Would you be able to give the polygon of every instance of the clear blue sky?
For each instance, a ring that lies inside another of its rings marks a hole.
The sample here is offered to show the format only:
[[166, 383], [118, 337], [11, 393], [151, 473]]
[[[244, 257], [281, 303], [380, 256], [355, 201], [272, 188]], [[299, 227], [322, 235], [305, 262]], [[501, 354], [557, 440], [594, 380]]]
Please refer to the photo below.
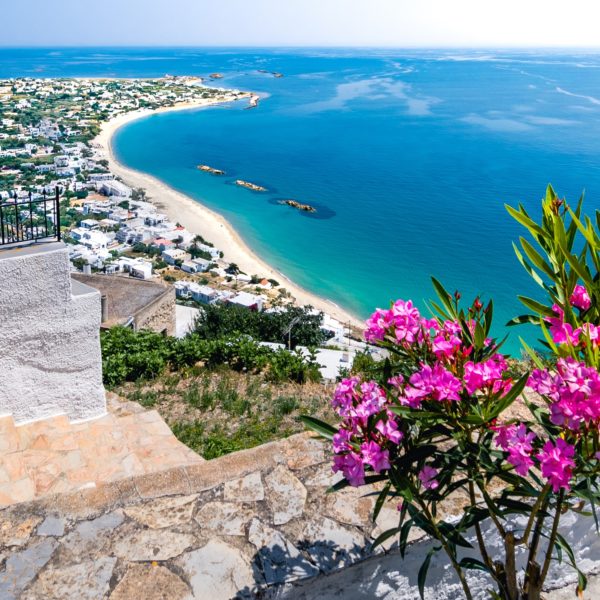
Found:
[[113, 45], [161, 45], [202, 46], [219, 45], [252, 46], [397, 46], [600, 46], [600, 0], [226, 0], [0, 0], [0, 11], [3, 24], [0, 45], [8, 46]]

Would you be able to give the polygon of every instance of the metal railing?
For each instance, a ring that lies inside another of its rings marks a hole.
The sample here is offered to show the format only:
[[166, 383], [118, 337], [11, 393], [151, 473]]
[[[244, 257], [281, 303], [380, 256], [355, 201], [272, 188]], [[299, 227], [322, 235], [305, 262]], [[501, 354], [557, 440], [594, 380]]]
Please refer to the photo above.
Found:
[[60, 195], [57, 187], [54, 195], [48, 195], [44, 192], [41, 197], [34, 198], [31, 192], [27, 198], [12, 198], [0, 201], [0, 246], [14, 245], [41, 240], [47, 240], [54, 239], [60, 241], [61, 237], [60, 228]]

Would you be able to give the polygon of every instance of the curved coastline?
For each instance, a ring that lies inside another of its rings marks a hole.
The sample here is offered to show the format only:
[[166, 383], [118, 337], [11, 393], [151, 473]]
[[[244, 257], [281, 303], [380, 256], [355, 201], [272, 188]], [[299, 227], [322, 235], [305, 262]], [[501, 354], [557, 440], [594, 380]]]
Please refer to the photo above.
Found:
[[182, 103], [171, 107], [154, 110], [144, 109], [125, 113], [103, 123], [100, 132], [93, 142], [97, 149], [103, 153], [108, 161], [110, 170], [128, 185], [135, 188], [141, 187], [146, 189], [150, 200], [168, 215], [171, 220], [181, 223], [191, 232], [200, 234], [225, 252], [226, 259], [237, 264], [242, 271], [276, 279], [288, 290], [300, 305], [311, 305], [344, 323], [350, 323], [355, 327], [364, 329], [364, 322], [352, 314], [331, 301], [306, 290], [293, 282], [289, 277], [272, 267], [253, 252], [229, 222], [221, 215], [194, 199], [174, 189], [156, 177], [128, 167], [118, 161], [112, 147], [113, 138], [118, 129], [131, 122], [157, 113], [180, 110], [189, 110], [227, 101], [206, 100], [194, 103]]

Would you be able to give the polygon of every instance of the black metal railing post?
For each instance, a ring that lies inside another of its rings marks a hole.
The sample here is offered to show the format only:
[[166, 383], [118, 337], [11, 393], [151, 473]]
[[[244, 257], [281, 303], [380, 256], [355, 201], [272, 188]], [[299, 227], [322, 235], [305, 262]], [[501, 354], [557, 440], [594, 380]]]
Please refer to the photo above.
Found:
[[29, 219], [30, 227], [29, 235], [32, 239], [36, 239], [35, 238], [34, 234], [33, 215], [32, 192], [30, 190], [29, 195]]
[[56, 186], [55, 207], [55, 235], [57, 236], [57, 240], [61, 242], [61, 236], [60, 213], [60, 196], [58, 186]]

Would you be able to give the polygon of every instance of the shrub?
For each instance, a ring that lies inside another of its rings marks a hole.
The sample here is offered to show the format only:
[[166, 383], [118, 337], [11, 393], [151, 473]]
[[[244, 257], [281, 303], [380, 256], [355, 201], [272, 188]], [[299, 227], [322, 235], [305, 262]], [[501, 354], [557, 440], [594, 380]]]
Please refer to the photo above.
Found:
[[151, 379], [161, 374], [168, 368], [178, 370], [201, 363], [207, 368], [211, 369], [226, 365], [235, 371], [260, 372], [266, 371], [269, 378], [274, 381], [292, 381], [300, 383], [320, 380], [318, 366], [310, 360], [306, 360], [299, 354], [285, 350], [274, 351], [268, 347], [261, 345], [245, 336], [213, 339], [202, 339], [198, 334], [191, 334], [180, 340], [149, 331], [135, 331], [122, 327], [115, 327], [101, 333], [104, 382], [111, 387], [126, 381], [135, 381], [139, 379]]
[[[438, 298], [430, 303], [435, 317], [424, 319], [411, 301], [396, 300], [389, 310], [378, 309], [367, 322], [366, 340], [385, 349], [389, 356], [368, 370], [368, 374], [344, 379], [337, 386], [332, 403], [342, 422], [336, 428], [310, 417], [303, 418], [307, 425], [332, 441], [334, 471], [341, 471], [346, 479], [338, 486], [381, 482], [374, 519], [388, 497], [398, 499], [398, 524], [374, 540], [375, 546], [396, 535], [403, 556], [411, 528], [418, 527], [438, 541], [427, 556], [416, 579], [422, 596], [432, 554], [444, 550], [457, 574], [466, 598], [473, 598], [464, 571], [474, 569], [486, 572], [495, 588], [489, 596], [503, 600], [538, 600], [552, 560], [565, 561], [578, 572], [578, 594], [586, 587], [586, 577], [576, 566], [573, 552], [558, 530], [561, 519], [568, 511], [585, 515], [584, 504], [590, 503], [593, 514], [599, 498], [600, 442], [600, 275], [600, 212], [594, 221], [581, 215], [581, 203], [573, 210], [548, 187], [540, 224], [534, 221], [523, 208], [508, 208], [510, 214], [530, 232], [533, 243], [521, 237], [517, 258], [547, 295], [547, 303], [519, 297], [530, 312], [513, 320], [513, 324], [532, 323], [540, 328], [545, 346], [555, 357], [555, 367], [541, 361], [537, 353], [524, 344], [536, 368], [514, 380], [507, 358], [499, 352], [501, 344], [489, 337], [494, 303], [483, 304], [477, 297], [466, 311], [459, 306], [460, 294], [450, 295], [436, 279], [432, 279]], [[463, 513], [455, 520], [439, 519], [439, 504], [460, 491]], [[505, 550], [502, 558], [482, 527], [494, 528]], [[510, 407], [517, 402], [530, 411], [530, 418], [517, 418]], [[515, 559], [519, 550], [527, 556], [523, 573], [517, 571]], [[522, 394], [526, 385], [543, 399], [535, 404]], [[471, 534], [477, 551], [466, 538]]]

